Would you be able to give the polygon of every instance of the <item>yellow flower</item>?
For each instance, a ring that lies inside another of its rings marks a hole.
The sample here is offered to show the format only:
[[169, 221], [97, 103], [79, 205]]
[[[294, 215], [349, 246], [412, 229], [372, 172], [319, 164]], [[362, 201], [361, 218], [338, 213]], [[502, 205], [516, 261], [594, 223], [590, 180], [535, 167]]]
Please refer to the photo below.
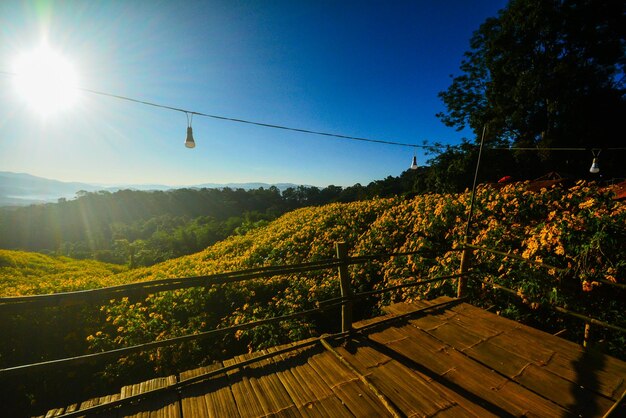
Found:
[[595, 203], [595, 199], [591, 198], [586, 201], [578, 205], [579, 209], [586, 209], [591, 207], [594, 206]]

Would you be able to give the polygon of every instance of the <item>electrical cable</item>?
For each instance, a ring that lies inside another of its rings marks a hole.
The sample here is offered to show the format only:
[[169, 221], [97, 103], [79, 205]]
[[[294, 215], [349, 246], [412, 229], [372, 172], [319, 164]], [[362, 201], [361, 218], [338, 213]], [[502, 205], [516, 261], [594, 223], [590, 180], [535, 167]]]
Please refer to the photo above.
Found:
[[[77, 90], [87, 92], [93, 94], [132, 102], [149, 106], [180, 112], [189, 115], [194, 115], [233, 122], [291, 131], [350, 140], [399, 146], [428, 149], [437, 148], [445, 148], [441, 145], [421, 145], [378, 139], [374, 139], [312, 130], [285, 126], [263, 122], [254, 121], [211, 114], [176, 107], [147, 101], [110, 93], [99, 91], [81, 87], [77, 87]], [[12, 76], [17, 76], [17, 74], [5, 71], [0, 71], [0, 74]]]
[[[447, 147], [439, 144], [421, 145], [385, 140], [351, 136], [342, 134], [319, 131], [312, 130], [249, 120], [205, 113], [147, 101], [110, 93], [99, 91], [81, 87], [77, 87], [77, 90], [87, 92], [93, 94], [164, 109], [185, 113], [187, 116], [194, 115], [227, 121], [264, 127], [317, 135], [342, 139], [407, 147], [427, 149], [442, 149]], [[591, 148], [564, 148], [542, 147], [488, 147], [484, 149], [493, 150], [528, 151], [589, 151]], [[16, 73], [0, 70], [0, 74], [17, 77]], [[617, 148], [607, 148], [607, 150], [626, 150], [626, 146]]]
[[599, 148], [600, 147], [589, 148], [577, 147], [579, 148], [557, 147], [491, 147], [485, 149], [494, 150], [498, 150], [521, 151], [541, 151], [545, 150], [552, 151], [590, 151], [603, 149], [610, 150], [626, 150], [626, 147], [621, 147]]
[[440, 145], [421, 145], [405, 143], [376, 139], [357, 137], [334, 133], [324, 132], [273, 124], [253, 121], [216, 115], [169, 106], [118, 95], [93, 90], [84, 88], [77, 88], [80, 90], [95, 94], [114, 98], [138, 103], [155, 107], [167, 109], [194, 115], [212, 118], [216, 119], [277, 129], [293, 131], [303, 133], [332, 137], [343, 139], [385, 144], [417, 148], [444, 148]]

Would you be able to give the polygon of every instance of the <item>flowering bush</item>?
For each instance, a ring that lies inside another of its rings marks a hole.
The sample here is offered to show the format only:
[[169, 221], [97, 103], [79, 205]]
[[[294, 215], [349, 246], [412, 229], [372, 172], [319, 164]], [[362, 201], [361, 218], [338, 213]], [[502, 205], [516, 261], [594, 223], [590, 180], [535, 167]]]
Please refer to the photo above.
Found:
[[[536, 192], [530, 191], [526, 183], [509, 184], [502, 188], [482, 186], [477, 193], [468, 243], [509, 253], [519, 258], [509, 258], [483, 251], [471, 251], [472, 274], [469, 290], [474, 304], [493, 307], [499, 313], [551, 331], [567, 328], [572, 339], [580, 341], [582, 324], [545, 309], [549, 304], [556, 304], [625, 327], [626, 320], [623, 310], [624, 291], [610, 287], [605, 282], [622, 283], [626, 273], [626, 204], [614, 201], [610, 192], [589, 183], [580, 182], [568, 189], [554, 187]], [[327, 259], [334, 256], [334, 242], [346, 241], [351, 256], [423, 250], [419, 255], [399, 256], [349, 267], [353, 290], [362, 292], [458, 272], [470, 196], [468, 192], [460, 194], [425, 194], [411, 199], [391, 198], [300, 209], [289, 213], [266, 226], [254, 229], [242, 236], [233, 236], [196, 254], [175, 259], [147, 268], [120, 272], [101, 282], [132, 282], [165, 278], [198, 276], [263, 266], [275, 266]], [[100, 308], [104, 324], [87, 338], [91, 351], [117, 348], [225, 327], [313, 308], [322, 300], [340, 296], [336, 270], [329, 269], [216, 286], [157, 293], [137, 302], [126, 299], [111, 302]], [[313, 316], [260, 327], [122, 358], [107, 371], [113, 375], [140, 368], [150, 367], [162, 372], [198, 364], [239, 352], [258, 349], [339, 329], [339, 314], [336, 308]], [[422, 286], [398, 289], [354, 306], [356, 318], [377, 314], [384, 304], [455, 293], [456, 284], [451, 280]], [[612, 354], [624, 356], [624, 337], [594, 330], [597, 339], [605, 339]], [[520, 299], [493, 289], [482, 281], [494, 282], [515, 290]]]

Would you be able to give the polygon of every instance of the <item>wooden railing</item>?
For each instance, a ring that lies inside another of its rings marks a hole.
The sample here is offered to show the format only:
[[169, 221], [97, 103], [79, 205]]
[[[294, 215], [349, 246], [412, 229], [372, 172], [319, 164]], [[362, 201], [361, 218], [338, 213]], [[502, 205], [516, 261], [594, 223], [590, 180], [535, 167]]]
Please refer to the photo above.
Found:
[[[471, 277], [476, 270], [470, 268], [470, 251], [487, 252], [520, 261], [538, 267], [563, 272], [563, 268], [527, 259], [515, 254], [469, 244], [454, 250], [463, 252], [460, 273], [425, 279], [365, 292], [355, 293], [351, 290], [348, 266], [393, 257], [428, 254], [433, 252], [423, 250], [350, 257], [345, 243], [336, 243], [336, 258], [289, 265], [263, 267], [204, 276], [155, 280], [97, 289], [51, 294], [0, 298], [0, 315], [8, 315], [28, 309], [55, 306], [63, 307], [84, 303], [101, 302], [123, 297], [138, 298], [160, 292], [197, 287], [205, 287], [269, 277], [337, 268], [341, 292], [340, 297], [319, 301], [315, 308], [223, 328], [214, 329], [195, 334], [176, 337], [107, 351], [16, 366], [0, 369], [0, 378], [20, 374], [97, 361], [109, 361], [121, 356], [210, 337], [323, 312], [329, 309], [341, 306], [341, 333], [348, 333], [352, 328], [352, 306], [354, 302], [387, 292], [404, 288], [420, 286], [435, 282], [457, 279], [457, 298], [467, 297], [467, 279]], [[585, 335], [589, 335], [589, 329], [592, 325], [626, 333], [626, 329], [573, 311], [560, 306], [548, 305], [551, 310], [585, 321]], [[482, 283], [519, 297], [516, 291], [501, 285], [492, 280], [483, 279]], [[625, 285], [602, 280], [602, 283], [624, 289]]]
[[[471, 277], [476, 270], [470, 268], [470, 251], [487, 252], [520, 261], [538, 267], [563, 272], [563, 268], [527, 259], [515, 254], [469, 244], [454, 250], [463, 252], [460, 273], [430, 278], [355, 294], [351, 289], [348, 266], [393, 257], [428, 254], [433, 252], [422, 250], [349, 257], [346, 243], [336, 243], [336, 258], [289, 265], [263, 267], [204, 276], [155, 280], [97, 289], [51, 294], [0, 298], [0, 315], [8, 315], [30, 309], [53, 306], [62, 307], [85, 303], [102, 302], [121, 297], [138, 298], [160, 292], [197, 287], [205, 287], [298, 273], [302, 273], [333, 268], [337, 268], [341, 292], [340, 297], [319, 301], [315, 308], [223, 328], [214, 329], [195, 334], [176, 337], [107, 351], [16, 366], [0, 369], [0, 377], [98, 361], [112, 360], [121, 356], [210, 337], [323, 312], [329, 309], [341, 306], [341, 332], [346, 333], [352, 329], [352, 306], [354, 302], [387, 292], [404, 288], [420, 286], [435, 282], [457, 279], [457, 298], [467, 297], [467, 279]], [[573, 311], [560, 306], [548, 305], [551, 310], [585, 321], [585, 335], [589, 334], [590, 325], [598, 326], [620, 332], [626, 332], [626, 329]], [[516, 291], [501, 285], [492, 280], [482, 279], [483, 283], [513, 295], [519, 296]], [[624, 289], [625, 285], [602, 280], [602, 283]]]
[[[563, 273], [567, 272], [568, 269], [525, 258], [519, 255], [489, 248], [469, 244], [465, 244], [461, 266], [461, 272], [464, 277], [471, 276], [472, 272], [469, 266], [469, 254], [471, 250], [486, 252], [506, 258], [511, 258], [521, 262], [541, 268]], [[626, 328], [615, 325], [571, 310], [554, 304], [548, 304], [547, 307], [553, 311], [562, 314], [584, 321], [584, 334], [583, 346], [587, 347], [591, 330], [591, 325], [597, 326], [622, 333], [626, 333]], [[522, 298], [517, 291], [501, 285], [492, 280], [482, 279], [482, 283], [490, 286], [495, 289], [500, 290], [517, 297]], [[467, 292], [467, 286], [464, 279], [460, 279], [457, 294], [458, 297], [465, 297]], [[613, 287], [621, 289], [626, 289], [626, 285], [601, 279], [594, 279], [594, 280]]]
[[366, 299], [379, 294], [403, 288], [414, 287], [436, 282], [461, 278], [470, 273], [462, 273], [440, 276], [366, 292], [352, 293], [347, 266], [394, 257], [429, 254], [433, 252], [424, 250], [349, 257], [346, 243], [336, 243], [336, 258], [290, 265], [263, 267], [205, 276], [182, 278], [164, 279], [96, 289], [52, 294], [0, 298], [0, 315], [7, 315], [21, 312], [27, 309], [55, 306], [68, 306], [91, 302], [102, 302], [121, 297], [137, 298], [160, 292], [197, 287], [205, 287], [269, 277], [337, 268], [341, 292], [340, 297], [319, 301], [316, 308], [227, 327], [214, 329], [195, 334], [187, 335], [90, 354], [21, 365], [0, 369], [0, 378], [26, 373], [30, 373], [100, 361], [110, 361], [121, 356], [150, 350], [171, 345], [193, 341], [255, 327], [311, 315], [341, 306], [341, 333], [349, 333], [352, 329], [352, 306], [355, 301]]
[[[0, 369], [0, 379], [12, 376], [32, 373], [95, 362], [112, 361], [122, 356], [186, 342], [198, 340], [246, 329], [311, 315], [341, 306], [341, 332], [304, 341], [283, 350], [287, 351], [315, 344], [325, 339], [347, 338], [352, 334], [352, 307], [355, 302], [398, 289], [420, 286], [431, 283], [457, 279], [457, 299], [424, 309], [433, 309], [457, 303], [467, 298], [468, 282], [479, 270], [478, 266], [471, 268], [471, 256], [473, 252], [480, 251], [514, 259], [537, 267], [566, 272], [563, 268], [530, 260], [511, 253], [473, 245], [466, 245], [449, 251], [462, 251], [461, 266], [459, 273], [428, 278], [355, 294], [352, 289], [348, 266], [394, 257], [431, 254], [432, 251], [421, 250], [350, 257], [345, 243], [336, 243], [336, 257], [312, 262], [288, 265], [263, 267], [204, 276], [156, 280], [104, 288], [55, 294], [0, 298], [0, 315], [10, 315], [29, 310], [52, 306], [61, 307], [87, 303], [102, 302], [122, 297], [139, 298], [160, 292], [197, 287], [207, 287], [263, 278], [337, 268], [341, 293], [339, 297], [319, 301], [315, 308], [227, 327], [214, 329], [198, 333], [90, 354], [21, 365]], [[69, 417], [94, 413], [126, 403], [133, 402], [147, 396], [153, 396], [165, 391], [176, 390], [197, 383], [241, 365], [237, 365], [223, 368], [180, 382], [175, 385], [101, 405], [63, 415]], [[570, 310], [560, 306], [550, 305], [551, 310], [585, 321], [585, 336], [588, 336], [591, 324], [619, 332], [626, 332], [624, 328]], [[480, 279], [468, 283], [481, 283], [517, 296], [517, 292], [488, 279]], [[249, 361], [258, 361], [275, 353], [258, 356]], [[603, 283], [625, 289], [624, 285], [603, 281]]]

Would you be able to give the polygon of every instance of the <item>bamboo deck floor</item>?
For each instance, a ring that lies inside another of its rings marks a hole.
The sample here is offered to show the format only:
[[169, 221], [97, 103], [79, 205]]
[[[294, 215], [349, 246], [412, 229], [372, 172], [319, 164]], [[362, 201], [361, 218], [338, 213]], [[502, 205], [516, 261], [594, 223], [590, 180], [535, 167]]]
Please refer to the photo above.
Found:
[[[220, 417], [382, 417], [395, 415], [412, 417], [537, 417], [602, 416], [626, 390], [626, 363], [606, 355], [581, 349], [578, 345], [463, 303], [455, 304], [391, 321], [382, 321], [450, 299], [441, 297], [435, 301], [392, 305], [387, 308], [387, 315], [353, 324], [357, 331], [351, 339], [327, 349], [318, 343], [238, 368], [194, 386], [105, 412], [104, 416], [127, 417]], [[46, 417], [51, 417], [168, 385], [263, 354], [275, 352], [276, 348], [233, 358], [208, 368], [195, 369], [176, 376], [161, 378], [122, 388], [119, 394], [90, 400], [81, 404], [49, 411]], [[615, 416], [626, 416], [626, 408], [622, 405]]]

